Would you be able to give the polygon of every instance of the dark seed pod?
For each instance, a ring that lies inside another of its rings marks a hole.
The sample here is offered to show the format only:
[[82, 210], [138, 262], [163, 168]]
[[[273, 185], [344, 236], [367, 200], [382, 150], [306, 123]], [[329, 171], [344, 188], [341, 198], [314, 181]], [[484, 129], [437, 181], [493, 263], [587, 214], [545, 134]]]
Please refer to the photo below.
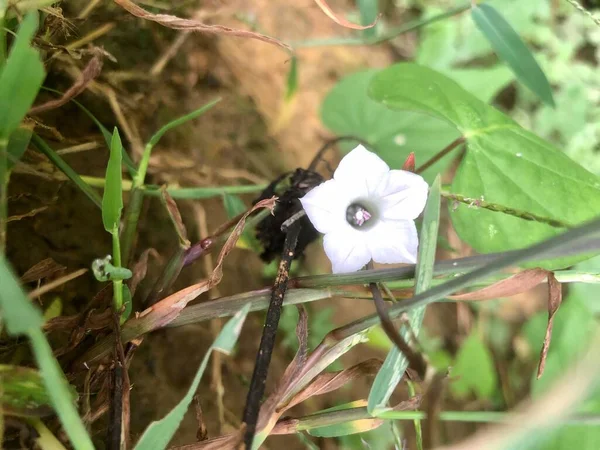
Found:
[[[292, 174], [287, 174], [280, 177], [271, 183], [254, 203], [277, 194], [281, 189], [281, 185], [289, 178], [289, 186], [280, 195], [273, 215], [269, 215], [256, 226], [256, 236], [263, 246], [264, 250], [260, 258], [267, 262], [271, 261], [277, 257], [280, 257], [284, 246], [285, 234], [281, 229], [284, 222], [303, 209], [298, 199], [324, 181], [323, 177], [315, 172], [299, 168]], [[306, 215], [298, 219], [301, 227], [297, 245], [295, 259], [303, 254], [306, 247], [318, 237], [318, 233]]]

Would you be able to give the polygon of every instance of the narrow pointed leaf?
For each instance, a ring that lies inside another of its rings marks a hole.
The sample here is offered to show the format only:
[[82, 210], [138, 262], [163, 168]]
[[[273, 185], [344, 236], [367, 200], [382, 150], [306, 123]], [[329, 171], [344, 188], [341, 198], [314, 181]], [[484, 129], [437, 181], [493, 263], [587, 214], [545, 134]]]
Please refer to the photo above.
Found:
[[110, 154], [106, 172], [106, 183], [102, 203], [102, 219], [105, 230], [111, 233], [118, 229], [121, 213], [123, 207], [122, 190], [122, 153], [123, 149], [120, 137], [117, 128], [115, 127], [111, 141]]
[[[440, 194], [441, 186], [440, 177], [438, 176], [431, 187], [425, 210], [421, 232], [419, 246], [418, 262], [416, 268], [416, 276], [415, 293], [418, 294], [427, 290], [431, 285], [433, 275], [440, 215]], [[394, 346], [388, 354], [372, 385], [368, 400], [368, 411], [374, 415], [378, 409], [385, 409], [390, 398], [408, 366], [408, 359]], [[419, 307], [410, 313], [409, 319], [410, 327], [415, 334], [419, 333], [426, 307]], [[404, 324], [399, 331], [406, 342], [410, 341], [412, 333]]]
[[544, 73], [528, 48], [517, 33], [498, 11], [486, 3], [472, 7], [472, 17], [476, 25], [492, 46], [499, 57], [509, 65], [519, 80], [532, 91], [545, 103], [551, 106], [555, 105], [550, 85]]
[[0, 139], [7, 139], [10, 135], [20, 124], [35, 99], [45, 77], [44, 68], [38, 52], [30, 46], [30, 42], [34, 35], [37, 28], [37, 11], [27, 15], [21, 24], [16, 38], [6, 63], [0, 70]]

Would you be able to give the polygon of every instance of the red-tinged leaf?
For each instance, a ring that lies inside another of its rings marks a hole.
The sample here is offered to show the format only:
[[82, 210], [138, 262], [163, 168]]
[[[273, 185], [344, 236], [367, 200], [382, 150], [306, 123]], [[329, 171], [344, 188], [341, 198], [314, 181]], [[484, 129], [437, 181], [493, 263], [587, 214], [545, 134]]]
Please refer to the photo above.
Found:
[[356, 365], [338, 372], [329, 372], [323, 373], [318, 376], [305, 388], [293, 397], [286, 406], [286, 410], [306, 400], [311, 397], [324, 394], [336, 390], [350, 382], [362, 376], [368, 376], [375, 375], [381, 366], [382, 361], [378, 359], [373, 358], [362, 362]]
[[562, 302], [562, 288], [560, 283], [556, 279], [553, 273], [548, 273], [548, 288], [549, 292], [548, 303], [548, 322], [545, 336], [540, 355], [540, 359], [538, 367], [537, 378], [539, 379], [543, 374], [546, 360], [551, 340], [554, 317]]
[[552, 273], [543, 269], [536, 268], [534, 269], [528, 269], [518, 273], [510, 277], [480, 289], [468, 293], [452, 295], [448, 297], [454, 300], [467, 301], [489, 300], [504, 297], [508, 297], [525, 292], [546, 281]]
[[415, 156], [414, 152], [410, 152], [407, 158], [402, 167], [402, 171], [403, 170], [415, 173]]
[[31, 108], [28, 114], [37, 114], [60, 107], [67, 103], [71, 100], [76, 97], [84, 91], [89, 83], [97, 77], [101, 73], [103, 62], [100, 55], [95, 55], [83, 70], [79, 79], [59, 98]]
[[146, 276], [149, 256], [152, 255], [153, 257], [158, 259], [160, 256], [156, 250], [152, 248], [149, 248], [144, 251], [137, 262], [135, 264], [132, 271], [132, 277], [129, 281], [128, 285], [132, 298], [136, 291], [139, 284]]
[[337, 24], [347, 28], [358, 30], [363, 30], [374, 27], [377, 23], [379, 19], [379, 15], [371, 24], [365, 25], [361, 25], [353, 23], [340, 16], [335, 13], [325, 0], [315, 0], [315, 2], [324, 13]]
[[183, 222], [181, 214], [175, 201], [169, 194], [165, 185], [161, 189], [161, 201], [167, 210], [171, 221], [177, 233], [179, 239], [180, 245], [186, 249], [190, 248], [190, 243], [187, 237], [187, 231]]

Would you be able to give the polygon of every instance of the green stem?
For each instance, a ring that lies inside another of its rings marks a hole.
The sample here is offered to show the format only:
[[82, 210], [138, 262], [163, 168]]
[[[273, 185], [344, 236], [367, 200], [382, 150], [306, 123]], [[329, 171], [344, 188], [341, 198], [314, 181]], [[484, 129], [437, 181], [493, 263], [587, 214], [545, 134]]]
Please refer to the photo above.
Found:
[[122, 253], [123, 259], [125, 262], [126, 260], [128, 267], [132, 257], [132, 251], [134, 244], [136, 228], [140, 216], [144, 198], [142, 189], [133, 189], [124, 218], [124, 224], [121, 236], [122, 242]]
[[6, 34], [4, 26], [5, 26], [5, 13], [4, 9], [6, 6], [4, 1], [0, 1], [0, 69], [5, 64], [7, 56], [7, 51]]
[[[166, 189], [170, 196], [175, 199], [198, 199], [222, 196], [224, 194], [240, 194], [255, 193], [263, 191], [267, 186], [267, 184], [258, 184], [256, 185], [220, 186], [208, 187], [167, 187]], [[91, 186], [104, 189], [106, 183], [105, 178], [86, 176], [82, 176], [81, 179]], [[146, 196], [160, 196], [161, 186], [157, 185], [144, 185], [141, 189]], [[122, 187], [123, 191], [131, 191], [133, 187], [133, 182], [129, 180], [123, 180]]]
[[8, 180], [9, 176], [8, 169], [8, 153], [7, 151], [8, 143], [7, 139], [0, 138], [0, 255], [4, 254], [6, 242], [6, 231], [8, 216], [7, 206], [8, 198], [7, 189], [8, 191]]
[[441, 195], [447, 199], [465, 204], [473, 208], [481, 208], [496, 212], [499, 212], [516, 217], [524, 220], [533, 221], [546, 224], [558, 228], [572, 228], [573, 226], [565, 222], [554, 219], [541, 216], [494, 203], [485, 201], [483, 198], [479, 199], [471, 198], [458, 194], [454, 194], [446, 191], [442, 191]]
[[[122, 280], [113, 280], [114, 300], [115, 311], [120, 315], [123, 305], [123, 287]], [[112, 237], [113, 251], [113, 259], [115, 267], [122, 267], [121, 262], [121, 256], [120, 243], [118, 229], [116, 229], [111, 232]]]
[[338, 37], [314, 39], [292, 42], [290, 45], [295, 49], [328, 46], [357, 46], [376, 45], [395, 38], [404, 33], [415, 30], [430, 24], [461, 13], [469, 9], [472, 5], [464, 5], [449, 10], [443, 13], [431, 17], [427, 19], [413, 21], [390, 30], [382, 36], [376, 36], [371, 38], [359, 37]]
[[[287, 434], [345, 423], [351, 421], [373, 419], [365, 407], [361, 407], [335, 411], [318, 413], [297, 419], [288, 419], [293, 425], [289, 427], [284, 426], [283, 434]], [[494, 423], [507, 421], [514, 417], [511, 413], [492, 411], [441, 411], [437, 417], [440, 420], [448, 422]], [[427, 419], [427, 413], [423, 411], [392, 411], [381, 413], [377, 417], [383, 419], [413, 421]], [[561, 421], [562, 424], [600, 424], [600, 415], [586, 414], [564, 416]], [[278, 423], [284, 425], [287, 420], [283, 420]]]

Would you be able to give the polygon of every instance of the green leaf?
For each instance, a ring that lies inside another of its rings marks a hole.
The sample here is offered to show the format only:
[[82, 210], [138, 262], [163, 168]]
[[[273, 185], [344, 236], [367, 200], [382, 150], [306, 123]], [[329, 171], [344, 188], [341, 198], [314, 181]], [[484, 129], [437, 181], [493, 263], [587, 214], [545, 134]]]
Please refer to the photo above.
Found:
[[0, 312], [3, 318], [7, 330], [10, 335], [20, 335], [27, 334], [45, 386], [51, 402], [62, 424], [64, 429], [76, 450], [93, 450], [93, 445], [80, 418], [73, 402], [72, 393], [59, 365], [53, 355], [52, 350], [41, 328], [43, 324], [43, 317], [41, 313], [30, 301], [20, 287], [16, 278], [4, 257], [0, 255], [0, 280], [2, 280], [2, 289], [0, 289]]
[[27, 149], [32, 135], [32, 130], [28, 128], [16, 128], [10, 135], [8, 143], [7, 150], [9, 157], [7, 163], [7, 168], [9, 172], [17, 161], [19, 161]]
[[285, 96], [284, 98], [287, 103], [296, 95], [298, 88], [298, 63], [296, 55], [293, 55], [290, 64], [290, 68], [287, 79]]
[[[366, 432], [378, 428], [382, 423], [381, 419], [371, 418], [367, 418], [353, 419], [350, 414], [344, 421], [337, 419], [336, 424], [319, 426], [318, 421], [313, 425], [309, 427], [301, 427], [311, 435], [318, 437], [335, 437], [351, 435]], [[351, 413], [358, 410], [356, 408], [364, 406], [364, 400], [361, 400], [339, 405], [319, 411], [313, 415], [317, 417], [322, 414], [331, 413], [336, 411], [345, 412]]]
[[223, 193], [223, 205], [229, 219], [232, 219], [240, 214], [244, 213], [248, 208], [239, 196], [233, 194]]
[[479, 337], [476, 331], [473, 331], [462, 344], [459, 350], [453, 367], [450, 375], [452, 379], [450, 386], [453, 395], [460, 399], [463, 399], [474, 393], [478, 399], [489, 399], [495, 392], [497, 385], [496, 371], [491, 353], [484, 343]]
[[250, 304], [246, 304], [234, 317], [227, 322], [204, 357], [191, 385], [183, 399], [162, 419], [154, 422], [149, 425], [135, 447], [136, 450], [162, 450], [166, 448], [179, 426], [195, 394], [212, 352], [217, 351], [227, 354], [231, 352], [238, 338], [245, 319], [250, 309]]
[[[372, 97], [392, 109], [407, 109], [429, 114], [453, 124], [466, 139], [467, 151], [453, 181], [452, 192], [472, 198], [484, 200], [518, 210], [561, 221], [567, 220], [572, 225], [580, 224], [600, 214], [600, 180], [550, 144], [524, 129], [507, 116], [471, 95], [450, 79], [430, 69], [418, 65], [402, 63], [384, 70], [374, 77], [369, 91]], [[457, 208], [451, 207], [452, 222], [460, 237], [477, 251], [483, 253], [523, 248], [560, 233], [561, 230], [547, 225], [461, 204]], [[563, 267], [588, 257], [580, 257], [546, 261], [545, 267]]]
[[30, 46], [30, 42], [37, 28], [37, 11], [26, 15], [22, 22], [6, 63], [0, 70], [0, 121], [0, 139], [7, 139], [10, 135], [20, 124], [35, 99], [45, 77], [44, 68], [38, 52]]
[[11, 335], [16, 336], [26, 334], [33, 330], [41, 328], [44, 322], [42, 313], [24, 295], [4, 256], [0, 255], [0, 278], [2, 286], [0, 290], [0, 314], [4, 322], [7, 332]]
[[544, 73], [527, 47], [516, 32], [497, 10], [486, 3], [472, 7], [472, 18], [479, 29], [490, 43], [500, 58], [510, 66], [519, 80], [548, 105], [555, 106], [550, 85]]
[[210, 109], [219, 102], [222, 100], [218, 98], [191, 112], [168, 123], [159, 129], [151, 138], [148, 142], [147, 146], [151, 148], [155, 146], [165, 133], [172, 129], [177, 127], [201, 115]]
[[85, 182], [81, 178], [44, 140], [35, 133], [32, 136], [33, 144], [43, 153], [49, 158], [52, 163], [68, 177], [71, 181], [75, 183], [86, 196], [95, 204], [100, 208], [102, 208], [102, 200], [96, 191], [94, 190]]
[[[440, 199], [441, 183], [439, 175], [431, 187], [425, 208], [420, 237], [418, 259], [416, 271], [415, 293], [418, 294], [425, 291], [431, 287], [432, 282], [440, 218]], [[368, 397], [368, 411], [377, 416], [377, 410], [381, 408], [385, 409], [392, 394], [403, 377], [408, 365], [407, 357], [394, 346], [388, 354], [373, 383]], [[400, 333], [406, 342], [410, 342], [413, 332], [418, 335], [425, 312], [425, 307], [419, 307], [410, 313], [409, 319], [410, 327], [401, 326]]]
[[[368, 87], [373, 77], [378, 74], [378, 70], [367, 70], [350, 75], [341, 80], [328, 94], [321, 107], [321, 118], [326, 127], [339, 135], [353, 136], [367, 142], [371, 150], [375, 152], [393, 168], [401, 168], [410, 152], [414, 152], [418, 166], [428, 160], [460, 135], [453, 127], [435, 118], [421, 114], [392, 111], [367, 97]], [[434, 175], [444, 170], [450, 158], [445, 158], [423, 173], [426, 179], [433, 180]], [[347, 154], [358, 142], [353, 144], [345, 143], [341, 147]]]
[[123, 149], [120, 137], [117, 128], [115, 127], [111, 141], [110, 154], [105, 177], [106, 182], [102, 202], [102, 219], [105, 230], [113, 234], [118, 232], [119, 223], [123, 206], [122, 189], [122, 168], [121, 164]]

